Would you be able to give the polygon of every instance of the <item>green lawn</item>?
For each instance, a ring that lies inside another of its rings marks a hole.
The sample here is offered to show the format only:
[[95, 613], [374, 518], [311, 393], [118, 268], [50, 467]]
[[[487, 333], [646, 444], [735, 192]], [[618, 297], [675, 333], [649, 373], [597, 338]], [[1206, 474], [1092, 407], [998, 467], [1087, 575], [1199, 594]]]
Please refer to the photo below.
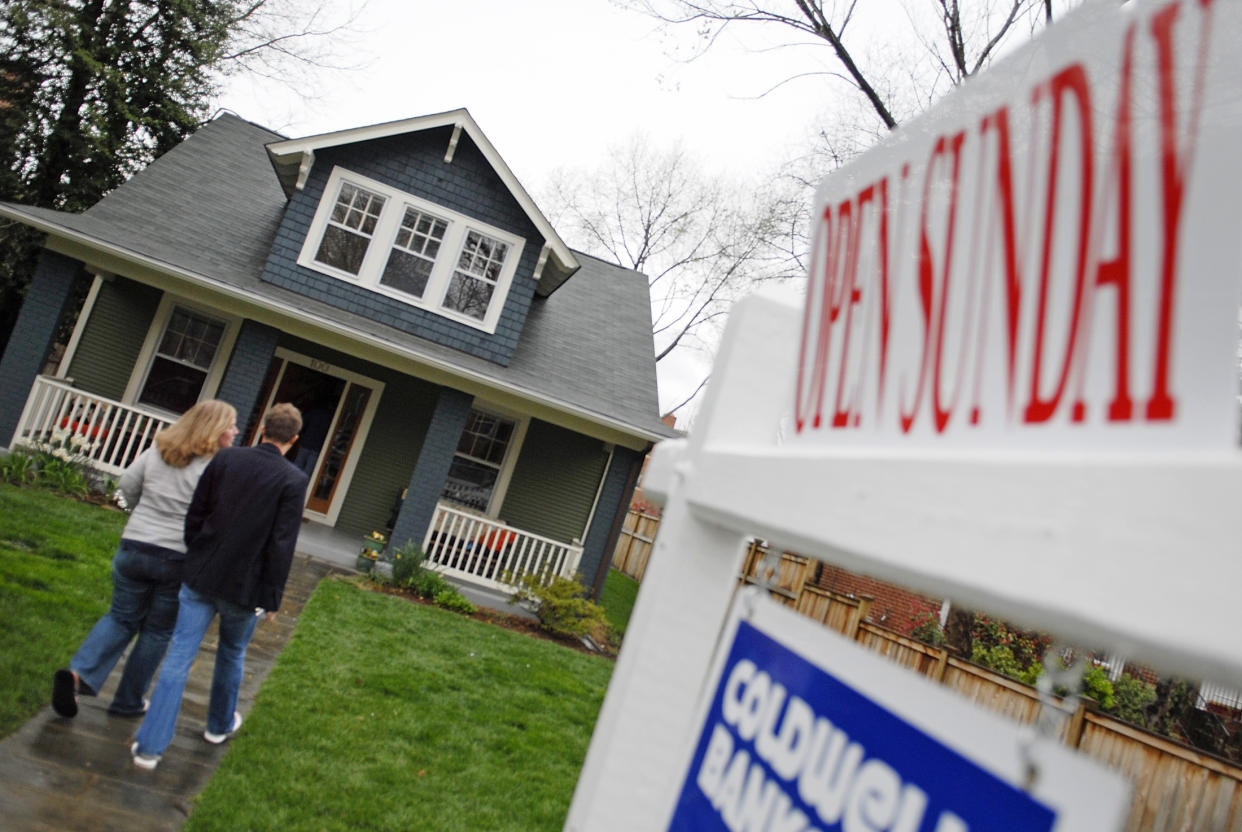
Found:
[[366, 591], [340, 580], [322, 582], [305, 609], [294, 635], [262, 689], [245, 726], [208, 787], [196, 801], [187, 831], [248, 829], [383, 830], [548, 830], [561, 829], [613, 662], [441, 610]]
[[640, 585], [639, 582], [616, 569], [610, 568], [601, 593], [599, 602], [605, 611], [605, 616], [613, 630], [620, 637], [624, 635]]
[[49, 702], [52, 672], [65, 665], [96, 620], [107, 610], [111, 594], [110, 563], [127, 516], [122, 513], [74, 501], [45, 491], [0, 484], [0, 736], [8, 735]]
[[[206, 790], [196, 800], [186, 830], [542, 830], [561, 829], [612, 667], [612, 661], [433, 608], [374, 593], [339, 579], [322, 582], [302, 614], [296, 632], [265, 683], [247, 721]], [[42, 492], [0, 484], [0, 729], [6, 735], [46, 704], [52, 670], [64, 665], [91, 625], [106, 609], [110, 593], [110, 561], [125, 515]], [[620, 619], [623, 628], [632, 594]]]

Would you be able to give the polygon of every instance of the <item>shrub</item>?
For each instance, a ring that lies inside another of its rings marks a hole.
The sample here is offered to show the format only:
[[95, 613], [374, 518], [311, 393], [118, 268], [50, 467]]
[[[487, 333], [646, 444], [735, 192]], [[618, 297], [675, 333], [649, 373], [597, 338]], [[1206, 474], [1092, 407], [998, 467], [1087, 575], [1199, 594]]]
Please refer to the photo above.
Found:
[[0, 480], [15, 485], [24, 485], [33, 482], [37, 474], [37, 467], [35, 457], [24, 449], [16, 449], [0, 459]]
[[439, 591], [434, 595], [433, 600], [436, 605], [450, 610], [466, 614], [473, 614], [477, 609], [473, 603], [454, 588], [450, 586], [446, 589]]
[[425, 572], [423, 565], [426, 556], [421, 546], [411, 540], [395, 550], [392, 559], [392, 574], [393, 582], [399, 586], [408, 586], [410, 581], [420, 572]]
[[1147, 727], [1146, 708], [1156, 700], [1156, 691], [1154, 686], [1134, 676], [1125, 673], [1113, 684], [1116, 706], [1113, 712], [1116, 717], [1141, 727]]
[[977, 647], [982, 647], [986, 653], [997, 647], [1008, 647], [1018, 667], [1025, 671], [1033, 665], [1040, 665], [1044, 654], [1053, 640], [1048, 636], [1034, 631], [1022, 631], [1002, 621], [980, 614], [975, 614], [971, 629], [972, 655]]
[[430, 600], [434, 600], [436, 594], [453, 589], [452, 585], [440, 574], [430, 569], [421, 569], [408, 577], [401, 586], [410, 590], [416, 596]]
[[81, 466], [72, 461], [53, 456], [41, 461], [37, 479], [38, 483], [54, 491], [73, 497], [85, 497], [90, 491], [88, 480]]
[[937, 617], [928, 611], [912, 618], [915, 625], [910, 632], [910, 636], [921, 642], [933, 647], [942, 647], [946, 641], [946, 635]]
[[602, 607], [588, 599], [586, 590], [578, 580], [556, 577], [545, 584], [543, 574], [531, 573], [521, 577], [517, 584], [519, 588], [512, 596], [513, 601], [535, 601], [538, 605], [536, 612], [542, 628], [557, 634], [577, 637], [590, 636], [599, 643], [607, 642], [608, 625]]
[[1084, 672], [1080, 688], [1082, 694], [1091, 698], [1098, 702], [1101, 708], [1106, 711], [1113, 711], [1117, 704], [1114, 694], [1114, 685], [1103, 669], [1093, 664]]
[[[411, 541], [393, 551], [391, 584], [410, 590], [417, 597], [431, 601], [438, 606], [455, 611], [469, 614], [476, 611], [476, 607], [439, 573], [424, 566], [426, 555], [421, 546]], [[376, 577], [379, 581], [387, 582], [386, 578]]]
[[0, 460], [0, 480], [17, 485], [37, 485], [65, 495], [80, 498], [85, 497], [93, 491], [110, 492], [110, 482], [102, 479], [97, 487], [93, 488], [85, 458], [80, 451], [81, 445], [62, 441], [36, 444], [33, 449], [22, 448], [16, 449]]
[[972, 648], [971, 661], [1028, 684], [1034, 684], [1043, 673], [1043, 666], [1039, 661], [1023, 666], [1009, 645], [999, 644], [988, 647], [976, 642]]

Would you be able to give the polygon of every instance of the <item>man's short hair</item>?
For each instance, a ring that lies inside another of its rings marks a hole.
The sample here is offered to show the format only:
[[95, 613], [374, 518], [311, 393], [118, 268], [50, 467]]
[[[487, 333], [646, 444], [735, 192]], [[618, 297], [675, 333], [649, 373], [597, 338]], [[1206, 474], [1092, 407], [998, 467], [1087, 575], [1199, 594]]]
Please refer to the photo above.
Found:
[[280, 403], [273, 406], [265, 416], [263, 424], [265, 438], [274, 442], [282, 444], [289, 442], [297, 436], [302, 426], [302, 418], [299, 409], [290, 403]]

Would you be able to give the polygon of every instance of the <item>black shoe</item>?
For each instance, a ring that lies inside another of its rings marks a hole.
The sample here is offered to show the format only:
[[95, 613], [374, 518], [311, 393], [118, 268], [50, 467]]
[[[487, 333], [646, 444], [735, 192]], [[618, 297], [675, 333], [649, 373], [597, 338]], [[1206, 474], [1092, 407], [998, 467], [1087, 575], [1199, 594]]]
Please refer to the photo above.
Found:
[[78, 709], [76, 694], [77, 682], [76, 676], [70, 669], [60, 669], [55, 672], [53, 681], [52, 704], [56, 713], [62, 717], [71, 718], [77, 715]]

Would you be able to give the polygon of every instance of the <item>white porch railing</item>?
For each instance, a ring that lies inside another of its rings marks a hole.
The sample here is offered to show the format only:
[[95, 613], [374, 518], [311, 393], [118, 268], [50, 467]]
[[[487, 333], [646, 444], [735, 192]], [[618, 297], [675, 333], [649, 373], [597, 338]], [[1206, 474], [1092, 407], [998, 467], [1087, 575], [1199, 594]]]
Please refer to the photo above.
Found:
[[510, 592], [516, 587], [509, 581], [530, 573], [572, 578], [577, 570], [583, 550], [581, 545], [565, 543], [524, 531], [497, 521], [440, 502], [423, 543], [428, 563], [443, 573], [485, 586]]
[[91, 467], [108, 474], [119, 475], [144, 450], [151, 445], [157, 432], [172, 423], [171, 419], [137, 407], [75, 389], [67, 382], [47, 376], [38, 376], [35, 381], [12, 440], [12, 444], [31, 446], [78, 437], [76, 445]]

